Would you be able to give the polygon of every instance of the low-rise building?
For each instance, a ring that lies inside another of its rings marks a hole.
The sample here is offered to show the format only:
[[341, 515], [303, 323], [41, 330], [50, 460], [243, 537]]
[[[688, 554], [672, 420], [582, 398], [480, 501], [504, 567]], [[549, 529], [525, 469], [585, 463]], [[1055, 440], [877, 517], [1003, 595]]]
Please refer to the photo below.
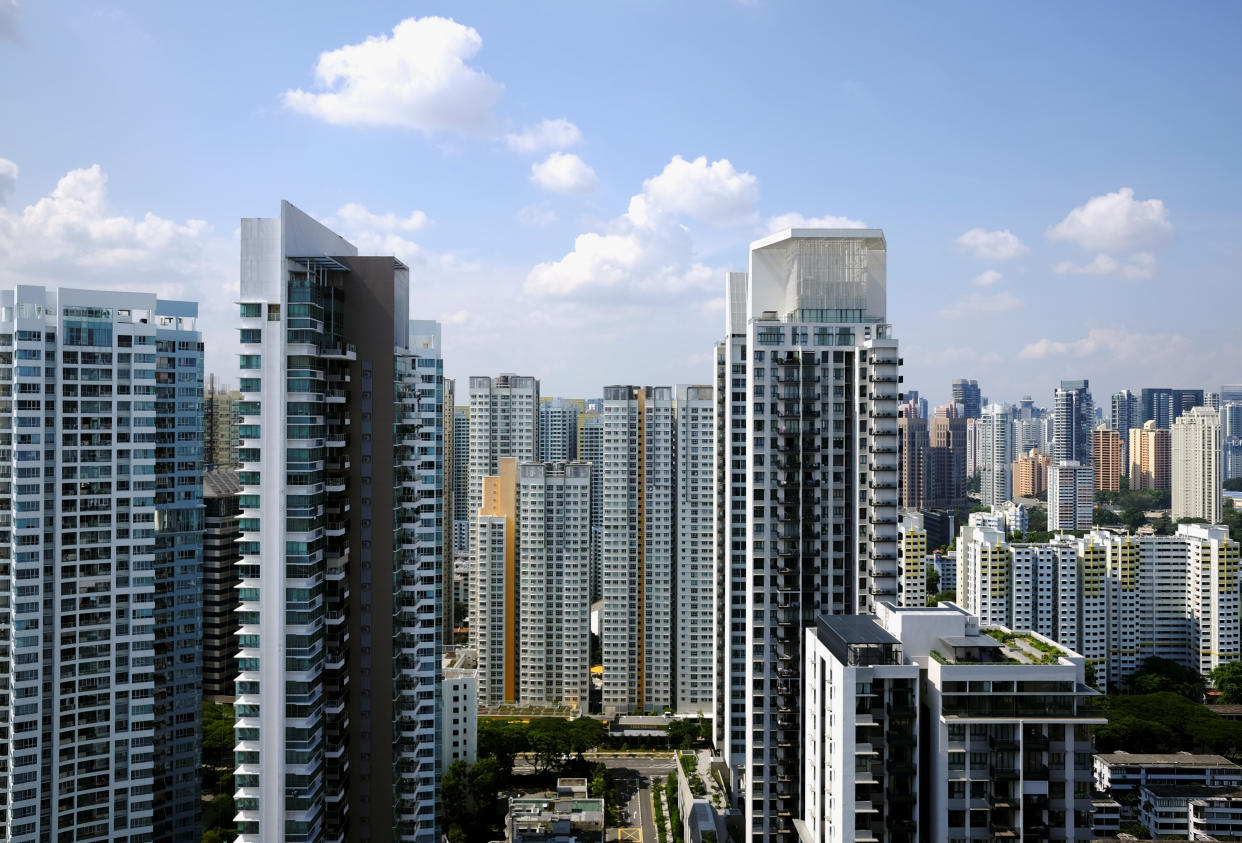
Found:
[[586, 786], [583, 780], [559, 779], [556, 792], [536, 795], [510, 798], [506, 824], [506, 842], [511, 843], [604, 843], [604, 800], [587, 798], [577, 795]]
[[1148, 754], [1117, 752], [1097, 754], [1094, 759], [1094, 771], [1095, 785], [1098, 790], [1111, 793], [1133, 792], [1146, 785], [1195, 785], [1213, 787], [1242, 787], [1242, 767], [1220, 755], [1182, 753], [1162, 754]]
[[1140, 789], [1139, 822], [1147, 828], [1156, 839], [1214, 840], [1237, 839], [1242, 835], [1242, 788], [1218, 788], [1188, 785], [1148, 785]]

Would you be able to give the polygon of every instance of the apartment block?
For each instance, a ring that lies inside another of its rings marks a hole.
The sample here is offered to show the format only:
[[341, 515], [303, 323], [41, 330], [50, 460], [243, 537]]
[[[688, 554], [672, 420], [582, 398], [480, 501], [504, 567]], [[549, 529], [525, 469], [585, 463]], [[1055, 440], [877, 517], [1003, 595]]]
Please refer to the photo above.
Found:
[[802, 841], [877, 841], [905, 843], [917, 840], [1022, 839], [1089, 839], [1091, 815], [1091, 727], [1103, 723], [1095, 692], [1084, 685], [1084, 657], [1036, 633], [988, 625], [950, 603], [936, 608], [900, 608], [881, 603], [875, 617], [824, 617], [806, 634], [805, 697], [807, 736], [803, 750], [807, 811], [796, 824]]
[[[866, 613], [898, 594], [898, 347], [886, 318], [886, 243], [880, 230], [793, 229], [752, 243], [749, 272], [727, 274], [725, 340], [717, 354], [717, 552], [722, 582], [718, 589], [719, 727], [738, 808], [745, 812], [745, 832], [752, 841], [793, 841], [793, 818], [803, 814], [796, 750], [803, 744], [802, 691], [803, 633], [819, 615]], [[779, 688], [791, 688], [780, 701]]]
[[236, 818], [240, 841], [436, 840], [438, 807], [443, 557], [443, 362], [410, 346], [409, 269], [391, 256], [361, 257], [354, 246], [285, 201], [278, 218], [241, 220], [242, 459], [239, 672], [237, 683]]
[[441, 739], [443, 769], [447, 770], [453, 762], [459, 760], [473, 765], [477, 760], [478, 686], [477, 673], [474, 669], [445, 667], [443, 671], [443, 721]]
[[1054, 394], [1054, 436], [1052, 454], [1054, 463], [1061, 461], [1076, 461], [1083, 465], [1092, 464], [1091, 433], [1096, 425], [1093, 402], [1088, 381], [1084, 380], [1063, 380]]
[[599, 413], [588, 413], [579, 415], [578, 459], [592, 464], [591, 487], [591, 554], [590, 591], [592, 601], [600, 600], [602, 594], [603, 569], [602, 562], [603, 473], [602, 469], [603, 445], [603, 420]]
[[1219, 523], [1222, 516], [1222, 487], [1224, 479], [1222, 428], [1218, 413], [1206, 407], [1196, 406], [1177, 419], [1171, 429], [1172, 518], [1176, 520], [1185, 517], [1206, 519], [1209, 523]]
[[471, 636], [477, 655], [478, 700], [482, 707], [516, 702], [518, 698], [517, 668], [520, 642], [518, 637], [517, 478], [517, 458], [505, 457], [499, 460], [497, 474], [481, 478], [482, 503], [476, 516], [472, 548], [473, 570], [470, 578], [471, 598]]
[[239, 442], [238, 429], [240, 416], [237, 409], [242, 394], [217, 382], [215, 375], [210, 375], [204, 393], [204, 463], [205, 467], [226, 466], [235, 466], [239, 463], [238, 452]]
[[906, 403], [899, 408], [898, 429], [899, 477], [899, 504], [904, 507], [917, 509], [926, 507], [930, 490], [930, 473], [929, 469], [930, 441], [927, 420], [917, 415], [917, 405]]
[[578, 417], [583, 411], [582, 399], [543, 398], [539, 406], [539, 449], [538, 460], [544, 462], [568, 462], [576, 458], [578, 450]]
[[967, 475], [966, 455], [967, 419], [959, 413], [955, 403], [936, 409], [933, 416], [928, 421], [928, 452], [927, 463], [928, 485], [926, 504], [928, 508], [941, 509], [961, 509], [966, 507], [967, 497]]
[[1171, 469], [1171, 432], [1167, 429], [1158, 427], [1156, 421], [1149, 420], [1140, 428], [1130, 430], [1129, 453], [1130, 461], [1129, 476], [1130, 488], [1138, 490], [1170, 490], [1172, 484]]
[[455, 407], [453, 414], [453, 439], [454, 443], [452, 467], [453, 501], [453, 551], [455, 555], [464, 555], [469, 553], [470, 519], [468, 515], [469, 505], [470, 425], [469, 407]]
[[1096, 490], [1120, 491], [1120, 477], [1124, 474], [1122, 439], [1118, 432], [1100, 425], [1092, 433], [1092, 448], [1095, 486]]
[[1095, 482], [1093, 468], [1090, 464], [1084, 465], [1075, 460], [1071, 461], [1053, 461], [1049, 469], [1048, 498], [1048, 530], [1078, 530], [1089, 529], [1093, 522]]
[[202, 697], [202, 528], [203, 351], [195, 303], [160, 300], [151, 294], [21, 286], [0, 292], [0, 506], [4, 529], [0, 536], [0, 671], [7, 677], [0, 712], [4, 736], [0, 784], [5, 840], [177, 840], [198, 832], [201, 803], [197, 793]]
[[1034, 448], [1014, 461], [1011, 467], [1013, 482], [1013, 497], [1037, 497], [1046, 491], [1048, 486], [1048, 470], [1051, 463], [1051, 458], [1043, 455]]
[[715, 634], [715, 572], [713, 548], [714, 524], [715, 397], [712, 385], [678, 385], [676, 392], [676, 497], [675, 662], [675, 682], [674, 708], [681, 714], [712, 714], [714, 698], [713, 645]]
[[929, 595], [927, 591], [927, 570], [928, 550], [927, 531], [920, 526], [904, 523], [899, 528], [900, 541], [899, 546], [898, 589], [897, 601], [900, 606], [921, 607], [926, 605]]
[[981, 492], [983, 506], [998, 506], [1011, 499], [1012, 491], [1011, 463], [1013, 459], [1010, 418], [1007, 410], [999, 405], [993, 404], [985, 408], [976, 426], [979, 431], [980, 441], [979, 469], [981, 474]]
[[603, 710], [606, 715], [671, 708], [674, 704], [673, 601], [675, 545], [674, 397], [672, 388], [624, 386], [605, 386], [603, 420], [603, 509], [602, 520], [603, 602], [602, 644], [603, 656]]

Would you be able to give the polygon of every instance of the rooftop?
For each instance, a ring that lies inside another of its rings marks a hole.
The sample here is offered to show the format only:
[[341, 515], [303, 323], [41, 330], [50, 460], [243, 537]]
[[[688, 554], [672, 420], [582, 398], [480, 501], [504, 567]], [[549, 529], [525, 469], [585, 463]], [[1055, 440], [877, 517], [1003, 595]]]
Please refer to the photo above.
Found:
[[1099, 753], [1096, 757], [1105, 763], [1112, 765], [1171, 766], [1194, 767], [1219, 767], [1234, 768], [1242, 771], [1242, 767], [1222, 756], [1210, 754], [1201, 755], [1186, 753], [1152, 754], [1118, 752], [1114, 753]]
[[1210, 787], [1202, 785], [1176, 784], [1148, 784], [1142, 789], [1159, 798], [1218, 799], [1242, 800], [1242, 788], [1224, 787]]

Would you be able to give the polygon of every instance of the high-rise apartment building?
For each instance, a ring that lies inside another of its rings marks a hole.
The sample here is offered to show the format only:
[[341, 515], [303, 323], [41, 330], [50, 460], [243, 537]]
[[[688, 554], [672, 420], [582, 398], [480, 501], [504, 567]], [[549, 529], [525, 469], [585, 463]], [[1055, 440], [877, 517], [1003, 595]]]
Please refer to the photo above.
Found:
[[443, 553], [443, 362], [410, 347], [408, 268], [392, 257], [359, 257], [354, 246], [285, 201], [279, 218], [241, 220], [242, 459], [239, 672], [236, 688], [236, 803], [239, 841], [437, 840]]
[[[503, 373], [499, 377], [471, 376], [469, 384], [469, 464], [467, 498], [467, 517], [469, 525], [472, 572], [472, 579], [477, 576], [480, 560], [475, 551], [475, 526], [482, 500], [483, 477], [498, 475], [500, 458], [513, 456], [518, 463], [539, 461], [539, 382], [536, 378]], [[476, 627], [471, 624], [471, 641], [477, 644]], [[471, 615], [477, 614], [477, 607], [472, 603], [469, 608]], [[480, 689], [482, 695], [483, 683], [481, 678]], [[476, 591], [472, 583], [471, 592]]]
[[1011, 463], [1013, 497], [1037, 497], [1047, 490], [1048, 482], [1048, 469], [1051, 463], [1051, 459], [1033, 448]]
[[591, 551], [590, 590], [592, 602], [602, 597], [603, 568], [602, 561], [603, 475], [602, 468], [603, 446], [603, 420], [599, 413], [593, 412], [579, 415], [580, 427], [578, 437], [578, 459], [592, 464], [591, 483]]
[[1073, 461], [1053, 461], [1048, 470], [1048, 529], [1053, 531], [1060, 530], [1078, 530], [1089, 529], [1093, 522], [1094, 494], [1096, 486], [1093, 467]]
[[977, 380], [959, 379], [953, 381], [951, 387], [952, 400], [962, 406], [963, 416], [968, 419], [979, 419], [982, 409], [982, 400], [981, 393]]
[[1118, 431], [1101, 424], [1092, 433], [1092, 449], [1096, 488], [1100, 490], [1119, 491], [1121, 477], [1124, 473], [1122, 438]]
[[1222, 516], [1222, 487], [1224, 478], [1222, 429], [1218, 413], [1206, 407], [1197, 406], [1180, 416], [1174, 423], [1171, 430], [1172, 519], [1176, 520], [1184, 517], [1202, 518], [1213, 524], [1220, 523]]
[[218, 466], [235, 466], [239, 463], [238, 452], [239, 442], [238, 429], [240, 416], [237, 409], [242, 394], [217, 382], [215, 375], [210, 375], [204, 393], [204, 464], [207, 468]]
[[0, 708], [4, 738], [0, 776], [4, 840], [177, 840], [197, 834], [201, 805], [197, 792], [202, 700], [202, 503], [203, 353], [195, 303], [158, 300], [153, 294], [55, 289], [22, 285], [0, 292], [0, 499], [5, 530], [0, 535], [0, 670], [6, 678]]
[[205, 698], [232, 704], [234, 698], [237, 673], [238, 587], [239, 581], [237, 567], [241, 557], [238, 551], [240, 506], [239, 501], [240, 486], [235, 466], [208, 470], [203, 477], [203, 492], [205, 507], [205, 526], [203, 539], [203, 694]]
[[897, 412], [899, 384], [897, 343], [886, 320], [886, 244], [880, 230], [794, 229], [752, 243], [749, 273], [728, 273], [726, 289], [726, 338], [717, 356], [718, 563], [724, 586], [718, 590], [721, 744], [750, 841], [794, 841], [793, 817], [802, 817], [799, 756], [805, 729], [802, 714], [803, 631], [820, 615], [866, 612], [897, 595]]
[[469, 501], [470, 430], [470, 418], [469, 407], [454, 407], [453, 416], [453, 439], [454, 443], [452, 467], [453, 499], [453, 551], [457, 556], [469, 553], [470, 519], [468, 515]]
[[1219, 401], [1221, 406], [1231, 403], [1242, 403], [1242, 384], [1225, 384], [1220, 387], [1219, 396]]
[[1242, 438], [1242, 402], [1230, 402], [1222, 405], [1219, 411], [1222, 425], [1222, 434], [1226, 439]]
[[1173, 390], [1168, 388], [1142, 388], [1140, 394], [1140, 423], [1151, 421], [1155, 422], [1155, 426], [1162, 429], [1168, 429], [1175, 419], [1174, 408]]
[[569, 705], [584, 713], [589, 705], [590, 611], [589, 578], [590, 546], [590, 464], [576, 462], [524, 463], [517, 466], [517, 686], [518, 702], [524, 705]]
[[930, 439], [927, 420], [918, 415], [916, 406], [908, 402], [899, 407], [898, 429], [899, 503], [903, 507], [919, 509], [927, 506], [930, 488]]
[[1010, 436], [1012, 431], [1008, 411], [1000, 405], [992, 404], [985, 408], [976, 424], [980, 437], [980, 457], [979, 462], [982, 502], [984, 506], [998, 506], [1011, 499], [1012, 493], [1011, 463], [1013, 458]]
[[972, 479], [981, 473], [982, 449], [981, 429], [979, 419], [966, 419], [966, 473], [968, 479]]
[[1130, 431], [1129, 455], [1130, 459], [1129, 476], [1130, 489], [1138, 490], [1166, 490], [1171, 488], [1171, 435], [1168, 429], [1158, 427], [1156, 420], [1149, 420], [1141, 427]]
[[714, 467], [715, 403], [714, 388], [709, 385], [678, 385], [676, 395], [676, 494], [675, 663], [675, 682], [674, 706], [679, 713], [711, 715], [713, 710], [714, 680], [712, 651], [715, 634], [715, 571], [713, 550], [714, 528]]
[[1091, 434], [1096, 425], [1094, 406], [1088, 381], [1084, 380], [1063, 380], [1054, 395], [1054, 438], [1051, 456], [1054, 464], [1061, 461], [1077, 461], [1084, 466], [1092, 463]]
[[583, 411], [581, 399], [550, 398], [542, 400], [539, 406], [540, 421], [539, 432], [539, 452], [538, 459], [543, 462], [567, 462], [576, 458], [578, 450], [578, 417]]
[[808, 800], [802, 839], [838, 843], [862, 840], [902, 843], [980, 839], [1085, 839], [1091, 835], [1091, 727], [1105, 723], [1094, 700], [1099, 694], [1086, 686], [1083, 656], [1032, 631], [987, 625], [950, 603], [936, 608], [901, 608], [882, 603], [876, 617], [823, 617], [807, 635], [805, 706], [809, 714], [803, 776]]
[[921, 607], [925, 605], [929, 596], [927, 592], [927, 577], [928, 543], [927, 532], [920, 524], [904, 521], [899, 527], [899, 560], [897, 605]]
[[495, 474], [481, 478], [482, 503], [476, 515], [471, 547], [473, 566], [471, 580], [471, 636], [477, 655], [478, 702], [482, 706], [494, 706], [518, 701], [518, 591], [517, 458], [501, 457]]
[[937, 409], [928, 424], [928, 490], [926, 504], [929, 508], [950, 509], [961, 509], [967, 506], [966, 429], [968, 421], [958, 413], [955, 403]]
[[674, 401], [672, 387], [605, 386], [603, 421], [603, 611], [601, 637], [603, 664], [603, 710], [606, 715], [670, 708], [674, 704], [673, 613], [675, 545]]
[[1129, 430], [1142, 426], [1140, 397], [1127, 388], [1111, 395], [1108, 428], [1117, 432], [1121, 440], [1122, 458], [1122, 474], [1127, 473], [1129, 464]]
[[1123, 532], [1097, 529], [1080, 538], [1058, 536], [1046, 543], [1008, 542], [1003, 527], [974, 515], [958, 537], [958, 594], [960, 605], [987, 622], [1024, 625], [1083, 653], [1095, 671], [1099, 686], [1120, 685], [1151, 655], [1166, 658], [1206, 674], [1218, 665], [1239, 658], [1238, 543], [1230, 540], [1225, 527], [1183, 523], [1174, 536], [1130, 535]]

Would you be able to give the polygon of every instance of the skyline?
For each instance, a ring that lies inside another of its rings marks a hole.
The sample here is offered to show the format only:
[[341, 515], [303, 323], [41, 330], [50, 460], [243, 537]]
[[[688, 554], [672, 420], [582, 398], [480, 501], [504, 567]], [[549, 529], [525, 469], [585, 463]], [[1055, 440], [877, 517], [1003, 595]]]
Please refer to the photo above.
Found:
[[[1241, 13], [1223, 3], [1185, 9], [1107, 4], [1076, 12], [1073, 29], [1035, 9], [820, 8], [765, 2], [583, 8], [558, 3], [546, 18], [487, 3], [348, 9], [166, 9], [150, 3], [108, 10], [82, 3], [0, 5], [0, 85], [12, 116], [0, 133], [0, 274], [5, 282], [144, 290], [201, 302], [209, 370], [235, 384], [239, 218], [271, 216], [285, 198], [346, 235], [363, 253], [394, 253], [412, 266], [412, 316], [443, 321], [447, 377], [513, 372], [540, 377], [545, 395], [595, 396], [609, 383], [712, 383], [712, 345], [723, 337], [724, 272], [744, 269], [748, 244], [777, 228], [800, 224], [882, 227], [889, 243], [889, 317], [902, 344], [904, 386], [941, 405], [954, 378], [975, 378], [990, 399], [1048, 405], [1061, 378], [1088, 378], [1097, 403], [1116, 390], [1153, 385], [1210, 389], [1242, 379], [1227, 299], [1239, 278], [1238, 170], [1228, 140], [1238, 136], [1237, 83], [1242, 60], [1229, 46]], [[834, 37], [840, 31], [877, 32], [876, 39]]]

